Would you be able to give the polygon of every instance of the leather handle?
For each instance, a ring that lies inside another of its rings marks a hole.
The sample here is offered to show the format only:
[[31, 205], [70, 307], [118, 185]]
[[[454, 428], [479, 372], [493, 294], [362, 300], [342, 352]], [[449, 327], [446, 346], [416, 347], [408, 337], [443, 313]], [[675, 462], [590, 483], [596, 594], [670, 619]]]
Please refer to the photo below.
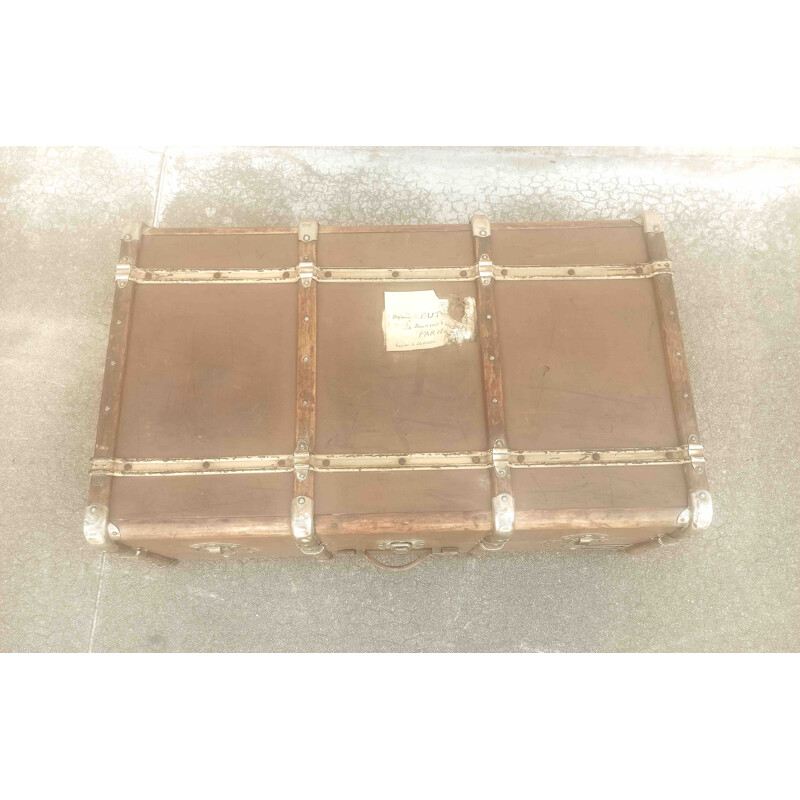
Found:
[[365, 550], [365, 555], [366, 559], [379, 568], [389, 571], [401, 571], [408, 570], [419, 565], [423, 561], [432, 555], [433, 551], [429, 549], [424, 551], [415, 551], [420, 553], [419, 557], [405, 564], [397, 566], [385, 564], [374, 557], [370, 552]]

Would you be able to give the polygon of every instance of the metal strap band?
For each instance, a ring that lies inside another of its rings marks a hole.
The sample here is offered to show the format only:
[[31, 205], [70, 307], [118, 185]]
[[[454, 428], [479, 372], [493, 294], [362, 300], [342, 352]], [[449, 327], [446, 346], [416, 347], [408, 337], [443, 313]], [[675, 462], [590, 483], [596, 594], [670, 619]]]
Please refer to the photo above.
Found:
[[687, 465], [693, 463], [688, 448], [650, 448], [607, 450], [561, 450], [521, 451], [496, 447], [489, 451], [379, 454], [312, 454], [306, 451], [285, 455], [195, 459], [93, 459], [91, 469], [92, 474], [117, 476], [214, 475], [236, 473], [285, 473], [294, 471], [301, 481], [306, 481], [308, 472], [405, 471], [455, 469], [488, 469], [493, 467], [498, 474], [506, 469], [581, 467]]
[[499, 265], [479, 260], [477, 264], [458, 266], [408, 267], [369, 267], [365, 268], [337, 267], [321, 268], [311, 261], [300, 261], [296, 267], [284, 268], [279, 267], [247, 268], [213, 267], [193, 269], [162, 267], [142, 268], [120, 262], [117, 269], [117, 277], [143, 284], [180, 283], [214, 284], [287, 283], [313, 280], [334, 283], [364, 283], [388, 281], [440, 281], [444, 282], [481, 280], [484, 284], [493, 280], [534, 280], [629, 279], [649, 278], [661, 274], [672, 274], [671, 261], [659, 261], [630, 265]]

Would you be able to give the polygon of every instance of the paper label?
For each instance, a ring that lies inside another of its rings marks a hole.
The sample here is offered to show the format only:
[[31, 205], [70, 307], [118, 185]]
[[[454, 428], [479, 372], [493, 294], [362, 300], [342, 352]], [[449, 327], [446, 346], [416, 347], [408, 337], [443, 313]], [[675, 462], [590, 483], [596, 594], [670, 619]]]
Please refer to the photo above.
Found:
[[474, 299], [469, 297], [459, 303], [464, 309], [462, 320], [458, 322], [449, 315], [450, 301], [438, 297], [434, 290], [425, 291], [384, 292], [385, 308], [383, 318], [383, 326], [386, 350], [392, 352], [435, 348], [450, 343], [463, 343], [474, 336]]
[[426, 291], [394, 292], [384, 292], [385, 308], [383, 322], [386, 347], [387, 351], [398, 351], [436, 348], [447, 343], [447, 332], [443, 317], [447, 314], [448, 302], [439, 298], [433, 290]]

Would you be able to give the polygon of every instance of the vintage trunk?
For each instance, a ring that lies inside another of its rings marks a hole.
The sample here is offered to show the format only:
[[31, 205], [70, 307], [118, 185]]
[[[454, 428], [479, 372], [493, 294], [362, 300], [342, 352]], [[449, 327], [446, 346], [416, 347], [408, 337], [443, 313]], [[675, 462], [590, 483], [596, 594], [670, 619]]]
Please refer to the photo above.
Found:
[[665, 241], [659, 216], [646, 212], [638, 220], [500, 224], [476, 215], [469, 225], [335, 228], [304, 219], [292, 229], [166, 229], [132, 225], [122, 240], [85, 530], [89, 543], [101, 549], [165, 559], [304, 556], [326, 561], [338, 553], [396, 551], [418, 555], [619, 548], [630, 552], [673, 542], [708, 527], [712, 512]]

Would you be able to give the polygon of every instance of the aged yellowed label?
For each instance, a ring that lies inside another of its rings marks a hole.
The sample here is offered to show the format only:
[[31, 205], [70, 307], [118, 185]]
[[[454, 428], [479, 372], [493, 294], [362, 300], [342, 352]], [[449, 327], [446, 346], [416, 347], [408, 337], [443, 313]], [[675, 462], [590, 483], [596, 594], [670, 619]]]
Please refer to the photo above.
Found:
[[462, 319], [459, 323], [449, 315], [450, 300], [439, 298], [434, 290], [425, 291], [384, 292], [385, 308], [383, 318], [383, 326], [386, 350], [394, 352], [408, 350], [431, 349], [450, 343], [461, 343], [474, 337], [474, 299], [468, 296], [462, 303], [465, 311]]

